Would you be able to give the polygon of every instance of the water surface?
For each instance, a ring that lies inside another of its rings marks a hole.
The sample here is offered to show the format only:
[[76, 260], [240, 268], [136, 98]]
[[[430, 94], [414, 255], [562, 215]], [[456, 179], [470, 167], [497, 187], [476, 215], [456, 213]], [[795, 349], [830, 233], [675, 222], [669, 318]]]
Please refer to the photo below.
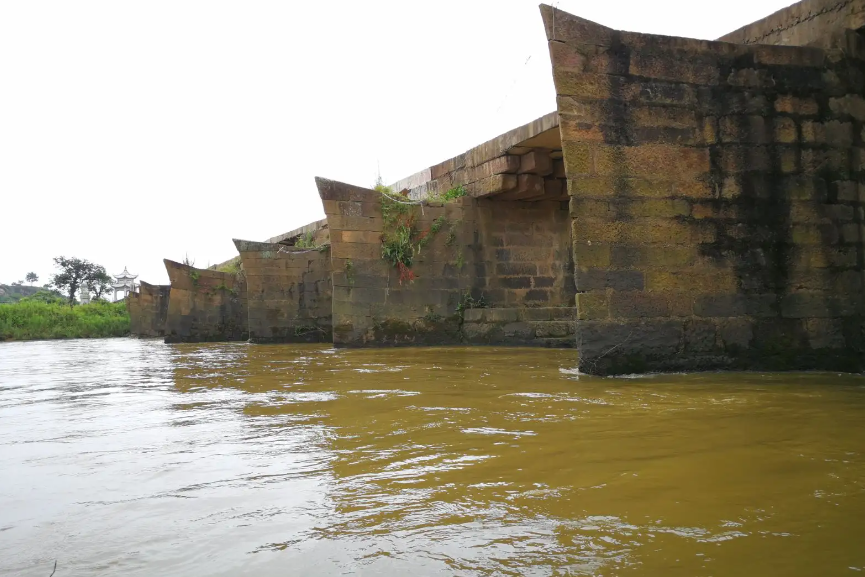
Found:
[[57, 559], [57, 577], [100, 575], [385, 575], [528, 575], [768, 576], [861, 575], [865, 569], [865, 378], [830, 374], [714, 374], [615, 379], [577, 377], [572, 351], [479, 348], [340, 350], [314, 346], [166, 345], [149, 339], [0, 343], [0, 574], [47, 577]]

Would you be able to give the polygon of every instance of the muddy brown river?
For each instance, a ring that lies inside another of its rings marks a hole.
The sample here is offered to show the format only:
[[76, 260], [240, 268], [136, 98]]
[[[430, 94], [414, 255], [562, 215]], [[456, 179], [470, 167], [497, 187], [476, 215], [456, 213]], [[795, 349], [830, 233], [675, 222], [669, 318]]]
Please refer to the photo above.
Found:
[[0, 344], [0, 574], [48, 577], [57, 561], [56, 577], [103, 575], [412, 576], [438, 575], [865, 576], [865, 377], [831, 374], [713, 374], [604, 379], [576, 375], [572, 351], [477, 348], [338, 350], [322, 346], [168, 345], [152, 340], [116, 339]]

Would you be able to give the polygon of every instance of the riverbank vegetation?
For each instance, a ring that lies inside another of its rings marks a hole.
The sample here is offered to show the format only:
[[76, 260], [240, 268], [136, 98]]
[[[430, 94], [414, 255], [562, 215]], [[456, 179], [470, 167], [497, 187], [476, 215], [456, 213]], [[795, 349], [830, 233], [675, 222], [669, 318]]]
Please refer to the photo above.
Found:
[[16, 303], [0, 305], [0, 341], [9, 340], [24, 340], [119, 337], [129, 334], [129, 318], [125, 302], [111, 303], [101, 301], [70, 307], [62, 297], [52, 302], [47, 296], [43, 299], [38, 299], [39, 294], [26, 298]]

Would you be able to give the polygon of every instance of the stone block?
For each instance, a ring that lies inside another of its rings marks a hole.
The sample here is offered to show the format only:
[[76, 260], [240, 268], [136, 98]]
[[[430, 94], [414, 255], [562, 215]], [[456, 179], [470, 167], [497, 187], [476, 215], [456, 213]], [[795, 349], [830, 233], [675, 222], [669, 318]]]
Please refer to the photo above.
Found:
[[551, 60], [557, 68], [580, 73], [587, 71], [586, 68], [589, 61], [589, 55], [584, 53], [585, 49], [581, 50], [574, 46], [563, 42], [550, 42], [549, 47]]
[[652, 271], [646, 272], [646, 290], [651, 292], [664, 291], [681, 291], [703, 293], [734, 293], [737, 289], [737, 283], [736, 278], [732, 271], [705, 269], [701, 270], [694, 267], [689, 270]]
[[550, 303], [552, 295], [550, 291], [541, 289], [534, 288], [525, 292], [524, 302], [541, 303], [545, 304]]
[[634, 270], [615, 270], [583, 268], [578, 268], [575, 273], [575, 279], [578, 290], [586, 291], [611, 289], [620, 291], [643, 290], [645, 285], [644, 274], [642, 271]]
[[520, 164], [520, 157], [513, 155], [503, 155], [475, 167], [468, 172], [468, 178], [469, 182], [473, 182], [499, 174], [512, 174], [518, 171]]
[[861, 224], [857, 223], [849, 223], [841, 225], [840, 230], [840, 241], [847, 244], [863, 244], [863, 229]]
[[[567, 175], [571, 177], [582, 174], [586, 175], [593, 172], [593, 152], [590, 145], [582, 143], [564, 141], [563, 146], [564, 162]], [[571, 192], [569, 187], [569, 194], [576, 194]]]
[[680, 58], [672, 53], [659, 53], [631, 52], [629, 74], [653, 79], [693, 84], [716, 85], [720, 82], [720, 71], [712, 58]]
[[829, 98], [829, 104], [830, 110], [835, 114], [839, 116], [849, 116], [860, 121], [865, 121], [865, 98], [857, 94], [834, 98]]
[[575, 265], [582, 268], [608, 268], [611, 263], [611, 246], [607, 244], [598, 244], [574, 243], [573, 248], [573, 257]]
[[544, 322], [536, 322], [530, 323], [534, 329], [536, 338], [559, 338], [574, 334], [575, 328], [574, 323], [572, 323], [561, 321], [554, 322], [550, 321]]
[[623, 78], [604, 74], [590, 73], [583, 73], [565, 69], [556, 70], [554, 66], [553, 78], [558, 96], [570, 96], [581, 99], [603, 100], [617, 97], [622, 91]]
[[516, 175], [510, 174], [498, 174], [477, 181], [466, 186], [467, 191], [471, 196], [476, 198], [499, 194], [505, 192], [511, 191], [517, 187], [517, 179]]
[[463, 318], [464, 322], [469, 323], [473, 323], [482, 322], [483, 318], [484, 309], [469, 309], [464, 311], [463, 312]]
[[694, 314], [699, 317], [736, 317], [745, 315], [747, 310], [746, 299], [743, 295], [735, 294], [711, 294], [697, 296], [694, 309]]
[[534, 307], [532, 308], [527, 308], [519, 310], [519, 320], [526, 321], [551, 321], [551, 308], [545, 307]]
[[520, 174], [533, 174], [543, 176], [552, 174], [553, 170], [553, 162], [548, 151], [542, 150], [533, 150], [520, 156], [520, 166], [518, 172]]
[[757, 64], [783, 66], [808, 67], [823, 67], [825, 60], [825, 52], [818, 48], [810, 48], [801, 46], [765, 45], [757, 45], [755, 49], [754, 59]]
[[702, 175], [710, 170], [709, 150], [704, 148], [696, 148], [657, 144], [648, 144], [640, 146], [597, 146], [595, 164], [596, 174], [615, 176], [638, 176], [663, 179], [668, 179], [672, 175], [678, 178]]
[[677, 84], [654, 80], [632, 81], [622, 87], [622, 98], [631, 103], [683, 106], [688, 107], [696, 105], [698, 100], [697, 87], [685, 84]]
[[744, 69], [733, 70], [726, 79], [727, 84], [738, 87], [771, 88], [774, 84], [774, 80], [769, 70], [763, 69], [748, 68]]
[[579, 321], [577, 327], [578, 342], [581, 343], [581, 369], [584, 368], [584, 362], [591, 364], [597, 357], [613, 357], [639, 355], [646, 355], [661, 357], [677, 354], [682, 345], [683, 325], [680, 321], [666, 321], [660, 320], [619, 322], [603, 321]]
[[568, 182], [568, 191], [571, 197], [586, 198], [638, 197], [661, 198], [674, 196], [674, 184], [670, 181], [656, 181], [640, 178], [632, 178], [621, 176], [613, 177], [605, 176], [603, 177], [591, 177], [571, 178]]
[[644, 217], [672, 218], [689, 216], [691, 212], [691, 203], [684, 199], [675, 198], [665, 199], [632, 199], [614, 200], [608, 204], [608, 211], [615, 218]]
[[824, 122], [825, 143], [836, 148], [847, 148], [852, 146], [854, 141], [854, 127], [852, 123], [848, 122], [843, 122], [836, 120]]
[[556, 282], [556, 277], [540, 276], [533, 276], [533, 288], [551, 288], [555, 286]]
[[476, 323], [466, 323], [462, 325], [461, 330], [464, 337], [470, 342], [494, 342], [501, 339], [502, 333], [500, 325], [492, 323]]
[[696, 247], [640, 246], [628, 245], [624, 246], [616, 245], [609, 248], [610, 253], [610, 265], [621, 268], [638, 267], [666, 267], [675, 268], [693, 265], [697, 257]]
[[778, 117], [774, 119], [774, 138], [775, 142], [786, 143], [796, 143], [799, 139], [796, 123], [793, 119], [785, 117]]
[[546, 178], [544, 180], [544, 197], [561, 197], [566, 200], [565, 194], [566, 193], [564, 181], [560, 179]]
[[779, 95], [775, 101], [774, 105], [776, 112], [782, 113], [793, 114], [803, 116], [816, 116], [819, 112], [819, 106], [813, 98], [802, 98], [789, 95]]
[[814, 349], [825, 349], [842, 348], [847, 345], [843, 328], [843, 322], [841, 319], [819, 318], [812, 318], [806, 320], [805, 324], [810, 347]]
[[572, 15], [547, 5], [541, 5], [541, 11], [548, 40], [554, 40], [578, 46], [611, 46], [616, 35], [616, 31], [590, 21]]
[[533, 338], [535, 336], [534, 329], [531, 324], [524, 322], [514, 322], [503, 325], [502, 329], [505, 337], [526, 340]]
[[537, 265], [533, 263], [498, 263], [496, 266], [496, 274], [500, 276], [532, 276], [537, 274]]
[[781, 313], [784, 318], [823, 318], [836, 316], [832, 310], [835, 302], [828, 293], [821, 292], [803, 292], [784, 295], [781, 299]]
[[519, 312], [517, 309], [509, 308], [491, 308], [489, 309], [484, 309], [484, 318], [486, 322], [503, 324], [506, 323], [513, 323], [518, 321]]
[[[739, 116], [725, 116], [719, 119], [720, 140], [724, 143], [741, 143], [764, 144], [771, 142], [771, 127], [767, 126], [765, 119], [761, 116], [752, 115], [748, 116], [743, 115]], [[792, 141], [798, 140], [794, 137]]]
[[720, 341], [725, 348], [730, 349], [746, 349], [750, 346], [754, 336], [753, 322], [747, 319], [728, 319], [718, 323], [717, 328], [717, 334]]
[[670, 316], [670, 307], [666, 296], [658, 293], [647, 293], [636, 291], [613, 291], [610, 296], [610, 317], [615, 318], [641, 318], [664, 317]]
[[336, 258], [342, 258], [356, 260], [381, 260], [381, 243], [370, 244], [344, 243], [334, 243], [331, 249], [332, 254]]
[[553, 161], [553, 168], [552, 177], [557, 178], [566, 178], [567, 176], [565, 169], [565, 165], [563, 159], [557, 159]]
[[381, 240], [381, 234], [377, 231], [367, 231], [345, 230], [340, 232], [341, 242], [350, 243], [357, 243], [380, 244]]
[[716, 327], [713, 321], [692, 320], [685, 323], [684, 328], [684, 336], [685, 350], [688, 352], [709, 352], [715, 350], [716, 346]]
[[559, 306], [550, 308], [551, 314], [551, 320], [557, 321], [560, 320], [571, 321], [576, 320], [577, 316], [575, 307], [569, 307]]
[[719, 167], [727, 174], [749, 171], [770, 171], [772, 164], [769, 152], [765, 147], [755, 146], [725, 146], [720, 149]]

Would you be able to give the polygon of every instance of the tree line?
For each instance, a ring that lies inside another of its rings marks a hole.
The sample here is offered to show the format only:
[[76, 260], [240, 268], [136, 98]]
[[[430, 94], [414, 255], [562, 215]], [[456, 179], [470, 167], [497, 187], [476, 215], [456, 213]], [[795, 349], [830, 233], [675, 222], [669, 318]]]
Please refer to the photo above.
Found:
[[[110, 290], [113, 280], [104, 267], [88, 260], [75, 257], [68, 258], [64, 256], [60, 256], [53, 259], [58, 272], [50, 277], [50, 282], [43, 287], [47, 289], [55, 289], [41, 291], [27, 298], [34, 300], [53, 302], [63, 300], [73, 307], [77, 295], [83, 287], [87, 287], [93, 300], [102, 300], [104, 295]], [[25, 278], [31, 286], [40, 279], [35, 272], [29, 272]], [[21, 286], [23, 282], [19, 281], [12, 286]]]

